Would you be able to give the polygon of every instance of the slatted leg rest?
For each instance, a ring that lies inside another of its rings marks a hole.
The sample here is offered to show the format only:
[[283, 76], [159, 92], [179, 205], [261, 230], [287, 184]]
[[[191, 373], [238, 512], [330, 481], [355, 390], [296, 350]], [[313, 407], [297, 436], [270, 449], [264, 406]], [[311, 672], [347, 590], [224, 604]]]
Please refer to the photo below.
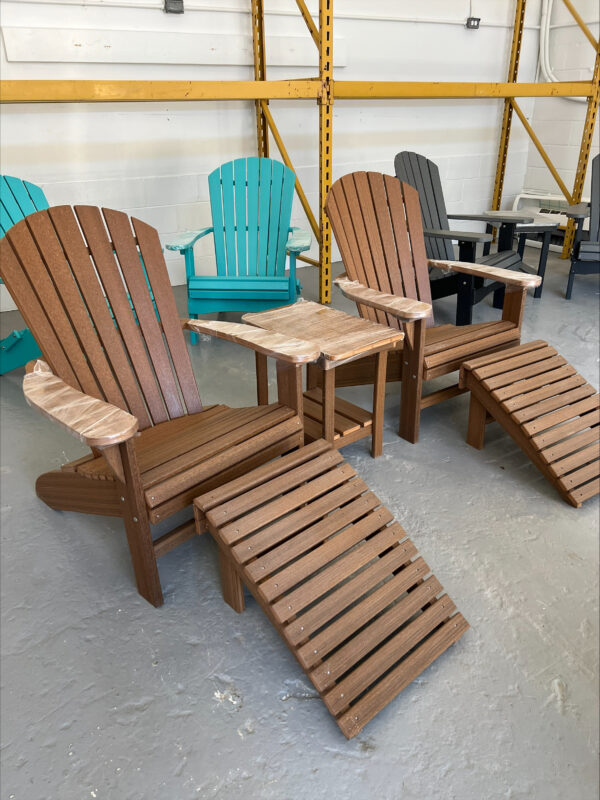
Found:
[[482, 448], [487, 414], [491, 415], [515, 441], [567, 502], [576, 507], [600, 492], [600, 397], [595, 389], [545, 341], [538, 340], [467, 362], [461, 367], [460, 386], [472, 391], [467, 442], [478, 449]]
[[237, 611], [243, 610], [243, 584], [246, 585], [290, 648], [347, 738], [353, 736], [469, 628], [401, 527], [333, 446], [320, 439], [194, 500], [197, 523], [207, 526], [219, 547], [225, 600]]

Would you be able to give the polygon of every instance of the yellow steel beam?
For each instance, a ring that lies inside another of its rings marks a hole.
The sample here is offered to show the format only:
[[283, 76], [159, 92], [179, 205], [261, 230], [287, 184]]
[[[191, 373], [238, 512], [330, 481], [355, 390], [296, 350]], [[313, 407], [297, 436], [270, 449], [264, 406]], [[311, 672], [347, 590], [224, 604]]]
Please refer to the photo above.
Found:
[[514, 109], [545, 163], [556, 181], [569, 204], [573, 204], [573, 199], [569, 191], [557, 171], [541, 143], [522, 111], [517, 102], [513, 99], [511, 103]]
[[494, 98], [531, 97], [590, 96], [593, 92], [592, 82], [583, 81], [548, 83], [539, 84], [527, 83], [451, 82], [361, 81], [344, 81], [336, 80], [333, 84], [333, 94], [336, 99], [377, 98], [417, 99], [440, 98], [453, 99], [464, 98]]
[[331, 185], [332, 167], [332, 129], [333, 113], [332, 109], [333, 99], [332, 85], [333, 81], [333, 0], [319, 0], [319, 34], [320, 38], [319, 55], [319, 73], [322, 90], [318, 99], [319, 109], [319, 208], [320, 246], [319, 256], [320, 266], [319, 299], [321, 303], [331, 304], [331, 229], [329, 220], [325, 212], [325, 202]]
[[[511, 98], [506, 98], [504, 102], [503, 115], [493, 195], [492, 204], [492, 209], [499, 210], [502, 196], [510, 136], [513, 107], [511, 103]], [[513, 83], [517, 81], [525, 12], [526, 0], [516, 0], [515, 18], [508, 73], [508, 81]]]
[[[255, 81], [266, 81], [266, 66], [263, 0], [251, 0], [251, 16], [253, 47], [254, 73]], [[261, 106], [262, 100], [256, 99], [255, 106], [257, 133], [257, 148], [259, 157], [269, 157], [269, 144], [267, 124]]]
[[[572, 195], [572, 201], [575, 205], [581, 201], [583, 187], [589, 159], [594, 129], [598, 113], [600, 90], [600, 54], [596, 53], [592, 84], [596, 85], [594, 95], [588, 98], [587, 109], [583, 130], [580, 151]], [[562, 258], [569, 258], [573, 242], [575, 230], [575, 221], [570, 219], [566, 230], [563, 245]]]
[[[0, 80], [0, 103], [71, 102], [133, 102], [283, 99], [318, 99], [325, 91], [323, 81], [316, 79], [295, 79], [276, 81], [159, 81], [55, 80]], [[328, 97], [339, 99], [382, 98], [398, 99], [469, 98], [544, 97], [576, 96], [589, 97], [594, 95], [594, 82], [579, 81], [540, 84], [528, 83], [386, 82], [376, 81], [334, 81], [330, 79], [327, 83]]]
[[589, 28], [573, 5], [569, 0], [563, 0], [563, 2], [583, 32], [597, 52], [600, 50], [600, 42], [595, 39]]
[[314, 41], [318, 49], [320, 46], [320, 39], [319, 32], [312, 18], [304, 0], [296, 0], [297, 5]]
[[[273, 118], [266, 101], [259, 101], [261, 105], [261, 109], [264, 116], [274, 138], [283, 160], [286, 165], [295, 172], [290, 158], [281, 136], [276, 126]], [[296, 177], [295, 188], [309, 222], [317, 241], [320, 241], [320, 233], [318, 224], [311, 209], [301, 184], [297, 176]]]
[[6, 103], [69, 102], [112, 102], [236, 100], [285, 99], [316, 99], [322, 91], [319, 82], [311, 79], [296, 79], [276, 81], [171, 81], [47, 80], [10, 80], [0, 81], [0, 102]]

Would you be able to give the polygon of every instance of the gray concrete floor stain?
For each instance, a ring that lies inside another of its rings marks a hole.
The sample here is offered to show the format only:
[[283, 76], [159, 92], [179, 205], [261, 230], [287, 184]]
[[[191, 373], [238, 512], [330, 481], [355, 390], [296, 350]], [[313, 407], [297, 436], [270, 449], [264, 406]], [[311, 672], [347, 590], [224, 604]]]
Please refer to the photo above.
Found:
[[[251, 597], [245, 614], [238, 616], [221, 600], [215, 546], [207, 535], [190, 541], [160, 560], [166, 603], [154, 610], [135, 591], [124, 533], [120, 520], [54, 512], [37, 500], [33, 487], [37, 475], [84, 454], [81, 445], [26, 406], [21, 389], [22, 372], [16, 371], [1, 379], [2, 674], [2, 797], [8, 800], [138, 800], [356, 798], [391, 800], [590, 800], [597, 797], [598, 700], [598, 503], [591, 501], [578, 511], [566, 505], [497, 424], [488, 428], [485, 450], [478, 452], [465, 445], [468, 400], [465, 395], [423, 412], [420, 443], [413, 446], [396, 437], [400, 386], [388, 386], [383, 457], [371, 460], [366, 439], [345, 449], [343, 454], [397, 517], [471, 626], [466, 635], [380, 713], [356, 739], [347, 743], [290, 653]], [[571, 303], [563, 300], [568, 263], [551, 254], [543, 300], [528, 299], [523, 339], [548, 339], [593, 385], [598, 385], [598, 279], [578, 277]], [[203, 340], [191, 353], [205, 403], [254, 404], [253, 354], [226, 342]], [[302, 270], [306, 298], [316, 298], [316, 272]], [[452, 298], [436, 305], [438, 322], [452, 321]], [[356, 387], [342, 393], [369, 407], [370, 390]], [[493, 319], [496, 312], [485, 302], [476, 308], [476, 319]], [[15, 314], [3, 314], [0, 328], [15, 327]], [[184, 289], [175, 290], [182, 315], [185, 307]], [[335, 289], [334, 305], [352, 310]]]

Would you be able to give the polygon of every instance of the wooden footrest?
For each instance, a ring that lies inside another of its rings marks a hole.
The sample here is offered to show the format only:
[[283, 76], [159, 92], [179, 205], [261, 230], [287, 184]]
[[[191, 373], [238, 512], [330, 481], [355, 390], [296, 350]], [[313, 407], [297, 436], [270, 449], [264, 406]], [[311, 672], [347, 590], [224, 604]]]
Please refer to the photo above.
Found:
[[483, 446], [486, 410], [499, 423], [568, 502], [576, 507], [600, 492], [600, 395], [554, 348], [540, 340], [467, 362], [461, 368], [460, 385], [471, 391], [471, 406], [467, 441], [478, 449]]
[[[372, 413], [348, 401], [336, 396], [335, 400], [334, 437], [333, 445], [336, 449], [352, 442], [371, 435], [372, 429]], [[304, 393], [304, 423], [306, 440], [314, 440], [322, 438], [323, 434], [322, 424], [323, 416], [323, 396], [321, 388], [315, 388]]]
[[224, 599], [238, 612], [244, 609], [243, 584], [247, 586], [284, 639], [321, 696], [346, 738], [352, 738], [385, 706], [467, 630], [468, 625], [433, 575], [400, 525], [332, 446], [320, 439], [194, 500], [195, 512], [199, 524], [207, 525], [219, 546]]

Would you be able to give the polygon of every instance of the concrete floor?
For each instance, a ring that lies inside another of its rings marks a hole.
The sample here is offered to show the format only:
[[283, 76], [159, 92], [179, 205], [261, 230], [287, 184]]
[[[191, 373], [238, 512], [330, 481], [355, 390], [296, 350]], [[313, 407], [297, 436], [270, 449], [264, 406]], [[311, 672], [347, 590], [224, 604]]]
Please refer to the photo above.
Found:
[[[36, 475], [82, 455], [82, 446], [26, 406], [21, 391], [22, 372], [15, 371], [0, 380], [2, 451], [2, 797], [6, 800], [139, 800], [353, 798], [388, 800], [591, 800], [597, 797], [598, 713], [598, 505], [592, 500], [579, 510], [568, 507], [497, 425], [489, 426], [485, 451], [477, 452], [464, 443], [469, 398], [462, 396], [423, 413], [420, 444], [412, 446], [396, 437], [400, 387], [388, 386], [383, 457], [371, 460], [366, 439], [345, 449], [344, 455], [398, 518], [470, 624], [471, 630], [368, 725], [356, 739], [347, 743], [285, 646], [251, 598], [245, 615], [237, 616], [220, 598], [215, 546], [208, 536], [189, 541], [159, 562], [166, 603], [156, 611], [135, 592], [124, 533], [119, 520], [54, 512], [37, 500], [33, 488]], [[568, 264], [551, 255], [543, 300], [529, 298], [523, 339], [546, 338], [589, 380], [598, 386], [598, 279], [578, 278], [571, 303], [563, 300]], [[205, 403], [254, 404], [253, 355], [226, 342], [204, 341], [193, 350], [194, 365]], [[305, 297], [316, 297], [316, 272], [302, 270]], [[453, 300], [440, 302], [437, 322], [452, 321]], [[369, 391], [350, 388], [345, 395], [369, 404]], [[484, 303], [476, 310], [477, 319], [493, 319], [496, 312]], [[3, 314], [2, 329], [15, 327], [14, 315]], [[335, 290], [335, 305], [351, 309]], [[184, 292], [176, 291], [183, 311]]]

